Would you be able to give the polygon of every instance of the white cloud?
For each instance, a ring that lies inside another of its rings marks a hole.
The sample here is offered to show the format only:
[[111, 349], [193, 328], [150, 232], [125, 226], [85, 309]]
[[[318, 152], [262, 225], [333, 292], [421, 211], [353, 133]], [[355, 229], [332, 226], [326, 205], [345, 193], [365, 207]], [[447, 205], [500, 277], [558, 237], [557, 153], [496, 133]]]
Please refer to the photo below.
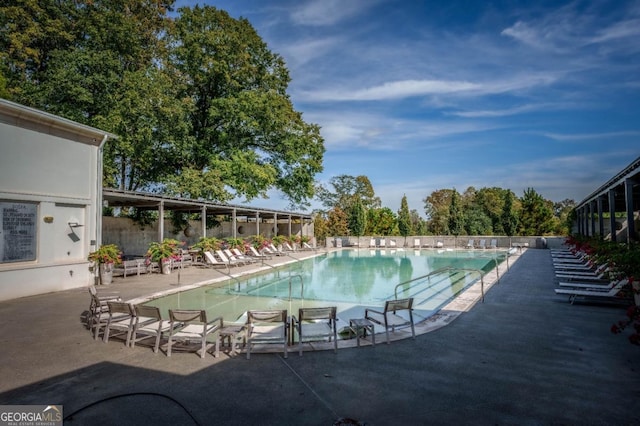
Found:
[[326, 37], [328, 38], [306, 39], [286, 44], [279, 49], [279, 53], [287, 60], [288, 66], [299, 67], [311, 62], [316, 59], [324, 56], [330, 52], [335, 46], [340, 44], [340, 38], [336, 37]]
[[502, 109], [488, 110], [478, 110], [460, 111], [452, 112], [451, 115], [468, 118], [497, 117], [511, 116], [534, 111], [540, 111], [538, 110], [553, 108], [553, 105], [549, 104], [544, 104], [531, 104]]
[[637, 38], [640, 34], [640, 19], [630, 19], [615, 23], [597, 32], [597, 35], [591, 39], [591, 42], [596, 43], [601, 43], [624, 38], [635, 38], [637, 43]]
[[487, 82], [480, 83], [465, 81], [431, 80], [407, 80], [386, 82], [379, 85], [361, 89], [350, 90], [345, 88], [339, 89], [322, 89], [314, 91], [304, 91], [300, 93], [301, 98], [311, 102], [344, 101], [370, 101], [393, 100], [415, 97], [438, 95], [480, 96], [525, 90], [554, 83], [558, 77], [552, 73], [529, 73], [507, 79], [501, 78]]
[[358, 0], [351, 0], [347, 1], [341, 0], [313, 0], [305, 3], [292, 11], [290, 15], [293, 22], [298, 25], [315, 26], [329, 26], [353, 17], [364, 12], [377, 3], [376, 1]]
[[502, 30], [501, 35], [510, 37], [537, 50], [565, 54], [574, 55], [584, 48], [591, 45], [608, 45], [600, 53], [619, 50], [620, 48], [638, 50], [637, 38], [640, 34], [640, 21], [637, 11], [628, 10], [623, 18], [617, 20], [607, 17], [609, 10], [598, 10], [598, 4], [593, 4], [585, 10], [578, 10], [578, 4], [574, 2], [568, 4], [537, 19], [525, 20], [519, 20], [509, 27]]
[[583, 133], [569, 134], [547, 133], [543, 133], [543, 135], [551, 139], [559, 141], [575, 141], [595, 139], [603, 139], [618, 138], [638, 136], [640, 135], [640, 131], [617, 131], [619, 132], [597, 133]]

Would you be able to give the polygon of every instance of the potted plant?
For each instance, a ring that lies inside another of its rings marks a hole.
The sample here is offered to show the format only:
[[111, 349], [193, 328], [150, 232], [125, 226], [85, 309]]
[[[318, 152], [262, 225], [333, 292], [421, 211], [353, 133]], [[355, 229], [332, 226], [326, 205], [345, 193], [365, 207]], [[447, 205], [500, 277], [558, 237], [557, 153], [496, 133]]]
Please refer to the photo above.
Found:
[[228, 247], [229, 248], [231, 249], [235, 248], [239, 249], [244, 250], [244, 240], [241, 238], [226, 238], [225, 240]]
[[201, 237], [199, 241], [190, 248], [193, 250], [198, 250], [200, 258], [204, 260], [204, 252], [213, 252], [221, 248], [222, 241], [214, 237]]
[[158, 262], [162, 273], [167, 274], [171, 273], [172, 264], [172, 260], [180, 258], [179, 247], [183, 243], [174, 239], [166, 238], [161, 242], [154, 242], [150, 243], [146, 256], [148, 257], [151, 262]]
[[271, 240], [275, 247], [277, 248], [281, 248], [282, 244], [285, 242], [287, 242], [287, 238], [285, 236], [281, 235], [275, 235], [277, 236], [273, 236]]
[[256, 250], [261, 251], [271, 243], [271, 241], [260, 234], [258, 234], [251, 237], [251, 244]]
[[121, 252], [116, 244], [108, 244], [106, 245], [101, 245], [99, 249], [89, 254], [88, 260], [94, 263], [94, 269], [97, 264], [99, 280], [101, 285], [107, 285], [111, 284], [113, 275], [113, 266], [122, 262], [121, 256]]

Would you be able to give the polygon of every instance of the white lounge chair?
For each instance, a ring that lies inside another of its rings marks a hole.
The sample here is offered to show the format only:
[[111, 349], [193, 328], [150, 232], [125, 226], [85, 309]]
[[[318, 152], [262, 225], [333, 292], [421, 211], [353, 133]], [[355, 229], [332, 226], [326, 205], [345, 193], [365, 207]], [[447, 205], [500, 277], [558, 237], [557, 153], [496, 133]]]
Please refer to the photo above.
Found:
[[238, 264], [242, 264], [245, 265], [253, 262], [251, 260], [245, 259], [240, 258], [233, 253], [230, 249], [223, 249], [223, 252], [227, 258], [230, 262], [234, 262]]
[[369, 248], [375, 248], [376, 246], [376, 242], [375, 238], [372, 238], [370, 239]]
[[221, 261], [231, 266], [238, 266], [244, 264], [244, 262], [241, 262], [234, 259], [233, 260], [228, 258], [222, 250], [216, 250], [216, 254]]
[[469, 239], [467, 244], [466, 247], [468, 249], [473, 249], [475, 246], [474, 241], [473, 239]]
[[416, 248], [421, 248], [421, 242], [420, 238], [414, 238], [414, 240], [413, 247]]
[[268, 245], [268, 249], [269, 249], [271, 254], [281, 256], [287, 255], [281, 250], [280, 250], [273, 245], [272, 243]]
[[591, 281], [577, 282], [560, 282], [559, 285], [560, 287], [569, 288], [574, 288], [579, 289], [581, 288], [586, 289], [605, 290], [609, 290], [613, 288], [620, 283], [624, 284], [625, 279], [621, 280], [614, 280], [607, 282], [603, 282], [599, 283]]
[[304, 250], [315, 250], [315, 248], [310, 245], [306, 242], [302, 242], [303, 251]]
[[245, 261], [248, 263], [252, 263], [256, 262], [256, 259], [251, 257], [244, 254], [237, 248], [232, 248], [231, 251], [236, 258], [240, 260]]
[[589, 270], [585, 271], [560, 270], [556, 271], [556, 278], [560, 279], [571, 280], [576, 280], [603, 281], [607, 281], [606, 276], [609, 270], [609, 269], [606, 265], [602, 265], [593, 271]]
[[573, 303], [577, 297], [594, 298], [600, 298], [609, 299], [618, 298], [618, 294], [625, 285], [625, 280], [621, 280], [612, 287], [608, 289], [590, 288], [566, 288], [554, 289], [557, 294], [564, 295], [568, 295], [570, 303]]
[[218, 266], [229, 267], [229, 264], [225, 263], [222, 261], [215, 258], [212, 252], [208, 251], [204, 251], [205, 260], [205, 264], [213, 267]]
[[251, 246], [249, 248], [250, 255], [257, 259], [270, 259], [272, 258], [270, 255], [263, 253], [258, 252], [258, 251], [255, 247]]

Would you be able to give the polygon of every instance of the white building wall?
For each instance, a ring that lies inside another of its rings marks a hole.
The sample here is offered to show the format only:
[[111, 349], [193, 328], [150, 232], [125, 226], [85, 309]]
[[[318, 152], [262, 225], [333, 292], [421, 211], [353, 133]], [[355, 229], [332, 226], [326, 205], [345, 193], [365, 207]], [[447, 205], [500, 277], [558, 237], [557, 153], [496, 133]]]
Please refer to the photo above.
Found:
[[[88, 254], [96, 248], [96, 238], [98, 203], [98, 176], [99, 146], [102, 141], [100, 131], [43, 113], [3, 101], [0, 104], [0, 207], [11, 210], [11, 206], [35, 205], [35, 259], [14, 261], [0, 254], [0, 300], [5, 300], [86, 286], [94, 282], [94, 275], [89, 269]], [[29, 237], [24, 229], [15, 231], [6, 221], [0, 224], [0, 246], [5, 247], [15, 238]], [[3, 214], [0, 210], [0, 217], [9, 217], [11, 213]], [[73, 132], [78, 125], [78, 135]]]

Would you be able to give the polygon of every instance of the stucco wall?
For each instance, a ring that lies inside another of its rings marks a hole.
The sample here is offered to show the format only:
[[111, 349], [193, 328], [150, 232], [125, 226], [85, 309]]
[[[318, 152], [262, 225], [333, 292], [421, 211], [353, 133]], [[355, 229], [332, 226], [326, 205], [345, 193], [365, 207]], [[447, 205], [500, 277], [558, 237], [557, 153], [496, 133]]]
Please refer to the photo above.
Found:
[[[125, 256], [143, 256], [146, 252], [149, 244], [160, 239], [158, 233], [158, 222], [142, 227], [129, 218], [115, 217], [103, 217], [103, 232], [102, 236], [103, 244], [116, 244], [123, 252]], [[183, 242], [188, 246], [196, 244], [203, 235], [201, 221], [190, 221], [188, 231], [181, 230], [175, 234], [169, 220], [165, 220], [163, 238], [173, 238]], [[226, 238], [234, 236], [231, 222], [223, 222], [220, 226], [206, 230], [206, 237]], [[248, 239], [252, 236], [257, 234], [256, 222], [236, 222], [236, 238]], [[303, 231], [299, 223], [291, 223], [291, 235], [313, 235], [313, 225], [305, 223]], [[275, 235], [273, 223], [259, 223], [260, 234], [268, 238]], [[289, 223], [278, 223], [278, 235], [289, 236]]]
[[[0, 259], [0, 300], [5, 300], [85, 286], [93, 282], [93, 275], [89, 270], [88, 254], [95, 246], [96, 230], [96, 213], [98, 146], [72, 141], [62, 137], [20, 127], [19, 119], [15, 125], [0, 121], [0, 200], [4, 206], [27, 204], [36, 206], [35, 223], [35, 260], [8, 261], [5, 257]], [[0, 225], [0, 243], [6, 248], [16, 238], [5, 225]]]

